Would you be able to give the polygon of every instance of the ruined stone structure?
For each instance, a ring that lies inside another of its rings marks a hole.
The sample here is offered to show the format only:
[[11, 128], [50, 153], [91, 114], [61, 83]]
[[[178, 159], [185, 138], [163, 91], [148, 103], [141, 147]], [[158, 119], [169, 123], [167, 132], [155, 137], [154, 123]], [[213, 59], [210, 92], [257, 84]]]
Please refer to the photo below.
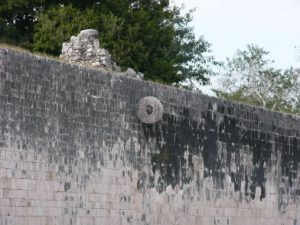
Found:
[[143, 79], [144, 74], [135, 71], [131, 68], [129, 68], [124, 72], [122, 72], [120, 67], [111, 59], [111, 56], [107, 49], [100, 48], [99, 35], [98, 31], [91, 29], [87, 29], [80, 32], [77, 37], [73, 36], [71, 37], [70, 42], [64, 42], [62, 46], [62, 52], [60, 56], [60, 59], [69, 63], [77, 64], [79, 65], [92, 67], [106, 71], [112, 71], [115, 73], [126, 76], [130, 78]]
[[157, 84], [50, 60], [27, 54], [0, 49], [0, 225], [228, 225], [300, 225], [300, 118], [217, 99]]

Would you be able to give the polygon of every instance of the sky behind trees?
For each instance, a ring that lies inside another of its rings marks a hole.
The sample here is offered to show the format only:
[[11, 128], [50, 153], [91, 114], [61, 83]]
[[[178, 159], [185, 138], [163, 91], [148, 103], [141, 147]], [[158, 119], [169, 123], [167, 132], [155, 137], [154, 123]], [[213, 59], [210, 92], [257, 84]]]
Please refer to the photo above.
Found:
[[300, 1], [298, 0], [213, 0], [172, 0], [177, 5], [184, 4], [186, 9], [196, 8], [194, 15], [193, 25], [197, 36], [203, 35], [212, 45], [213, 53], [218, 60], [223, 60], [227, 57], [231, 58], [238, 49], [245, 49], [247, 44], [256, 44], [261, 47], [270, 52], [269, 57], [275, 60], [274, 66], [279, 68], [300, 67], [300, 61], [297, 57], [297, 50], [294, 46], [300, 46]]

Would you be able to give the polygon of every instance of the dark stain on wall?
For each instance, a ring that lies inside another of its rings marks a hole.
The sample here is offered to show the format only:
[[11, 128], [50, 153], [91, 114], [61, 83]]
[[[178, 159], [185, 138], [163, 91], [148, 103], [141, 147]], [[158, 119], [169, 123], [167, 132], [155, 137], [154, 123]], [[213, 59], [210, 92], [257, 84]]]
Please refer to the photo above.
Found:
[[[281, 175], [288, 178], [287, 189], [292, 188], [294, 182], [300, 183], [294, 179], [299, 178], [299, 165], [300, 161], [299, 154], [299, 136], [295, 137], [289, 137], [273, 133], [281, 129], [273, 124], [273, 129], [268, 132], [258, 129], [268, 126], [259, 118], [259, 114], [253, 113], [249, 110], [244, 117], [247, 119], [244, 121], [234, 116], [234, 107], [227, 107], [221, 102], [217, 105], [217, 110], [213, 110], [212, 103], [208, 103], [206, 110], [201, 111], [200, 120], [191, 117], [189, 109], [183, 108], [181, 112], [176, 115], [165, 114], [162, 122], [154, 125], [143, 125], [143, 132], [145, 139], [149, 142], [155, 141], [159, 153], [152, 153], [152, 162], [153, 172], [159, 170], [161, 175], [158, 190], [163, 191], [168, 185], [185, 184], [191, 182], [196, 172], [193, 166], [192, 155], [201, 155], [205, 166], [204, 178], [212, 176], [216, 189], [224, 189], [224, 182], [226, 173], [230, 174], [231, 180], [234, 184], [235, 191], [241, 191], [241, 182], [245, 183], [244, 189], [245, 196], [249, 196], [253, 199], [255, 198], [256, 188], [260, 186], [260, 200], [266, 197], [266, 174], [268, 169], [275, 167], [278, 160], [280, 159]], [[252, 160], [251, 164], [253, 165], [252, 171], [247, 171], [247, 165], [242, 164], [242, 159], [245, 153], [241, 150], [246, 146], [249, 148]], [[236, 165], [236, 170], [232, 171], [230, 165], [234, 160]], [[249, 128], [248, 118], [255, 122]], [[185, 151], [188, 151], [188, 159], [185, 158]], [[276, 161], [271, 161], [273, 153]], [[225, 147], [224, 151], [221, 150], [222, 146]], [[281, 154], [281, 159], [276, 158]], [[217, 153], [221, 151], [221, 156]], [[232, 159], [232, 155], [236, 158]]]
[[[270, 179], [278, 182], [279, 208], [284, 210], [287, 194], [294, 202], [300, 194], [300, 119], [295, 117], [213, 98], [147, 82], [129, 79], [62, 63], [43, 59], [28, 55], [0, 50], [0, 75], [0, 147], [12, 142], [25, 151], [35, 149], [41, 154], [46, 152], [49, 156], [49, 163], [59, 164], [58, 173], [70, 175], [75, 180], [81, 179], [84, 184], [95, 171], [101, 173], [101, 167], [112, 161], [115, 168], [118, 160], [124, 165], [128, 162], [140, 172], [137, 188], [142, 191], [146, 186], [156, 187], [159, 192], [164, 191], [168, 185], [177, 186], [195, 182], [200, 191], [203, 184], [203, 179], [212, 178], [215, 190], [224, 190], [226, 177], [230, 177], [236, 191], [243, 191], [241, 198], [251, 199], [258, 197], [262, 200], [267, 195], [266, 184]], [[141, 124], [136, 115], [136, 105], [144, 96], [154, 96], [160, 99], [165, 109], [162, 121], [154, 125]], [[133, 142], [123, 155], [113, 152], [112, 147], [120, 140], [125, 143], [135, 137], [141, 148], [136, 150]], [[142, 167], [151, 162], [152, 172], [159, 171], [160, 176], [156, 185], [154, 177], [144, 172]], [[80, 166], [84, 161], [89, 168], [82, 168], [84, 176], [77, 176], [74, 168]], [[195, 167], [193, 157], [203, 160], [204, 169]], [[123, 171], [124, 176], [133, 177], [128, 171]], [[260, 196], [255, 196], [258, 186], [260, 190]], [[65, 185], [66, 192], [72, 186]]]

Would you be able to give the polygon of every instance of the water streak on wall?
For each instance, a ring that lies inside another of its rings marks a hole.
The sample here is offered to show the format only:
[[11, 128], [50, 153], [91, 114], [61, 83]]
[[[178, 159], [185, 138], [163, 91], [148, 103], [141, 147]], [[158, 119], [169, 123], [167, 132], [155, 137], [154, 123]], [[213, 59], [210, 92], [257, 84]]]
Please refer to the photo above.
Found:
[[[123, 225], [180, 225], [184, 224], [199, 225], [269, 225], [300, 225], [300, 118], [229, 102], [152, 83], [132, 79], [53, 61], [27, 54], [0, 49], [0, 225], [75, 225], [79, 224], [92, 225], [110, 224]], [[141, 123], [136, 116], [138, 100], [146, 96], [154, 96], [160, 100], [164, 108], [163, 118], [159, 123], [152, 125]]]

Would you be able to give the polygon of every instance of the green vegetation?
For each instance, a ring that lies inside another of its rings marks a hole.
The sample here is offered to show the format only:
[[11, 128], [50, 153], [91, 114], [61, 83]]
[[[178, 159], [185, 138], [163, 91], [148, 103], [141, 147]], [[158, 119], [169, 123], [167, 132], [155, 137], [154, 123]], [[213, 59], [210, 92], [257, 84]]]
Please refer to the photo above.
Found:
[[188, 79], [194, 79], [206, 84], [211, 71], [207, 64], [214, 62], [212, 57], [204, 56], [209, 50], [209, 44], [202, 38], [197, 39], [193, 32], [193, 28], [189, 26], [191, 19], [191, 11], [183, 16], [180, 8], [170, 6], [169, 0], [93, 0], [82, 1], [68, 0], [2, 0], [0, 4], [0, 41], [17, 45], [35, 51], [56, 55], [60, 54], [62, 42], [69, 40], [72, 35], [76, 35], [83, 29], [92, 28], [100, 31], [100, 39], [102, 46], [110, 51], [114, 61], [123, 68], [131, 67], [137, 71], [143, 72], [146, 79], [168, 84], [178, 84]]
[[[210, 49], [210, 44], [201, 37], [197, 39], [193, 32], [193, 28], [189, 25], [192, 19], [192, 11], [182, 15], [182, 9], [175, 6], [171, 6], [169, 0], [87, 0], [83, 1], [73, 0], [0, 0], [0, 42], [8, 43], [31, 51], [40, 52], [56, 56], [60, 54], [62, 43], [69, 40], [72, 35], [76, 35], [83, 29], [91, 28], [100, 31], [100, 37], [101, 47], [109, 50], [114, 61], [124, 69], [130, 67], [145, 74], [145, 79], [181, 87], [191, 90], [196, 90], [194, 83], [205, 84], [209, 82], [209, 77], [213, 72], [213, 67], [220, 64], [216, 62], [212, 56], [208, 56]], [[245, 51], [238, 50], [235, 56], [223, 65], [222, 84], [216, 92], [217, 96], [227, 99], [241, 102], [279, 111], [291, 113], [300, 113], [300, 70], [291, 68], [284, 71], [276, 69], [272, 66], [272, 61], [266, 59], [268, 52], [263, 49], [250, 44]]]
[[264, 50], [264, 49], [254, 45], [248, 45], [246, 50], [238, 50], [236, 54], [232, 59], [228, 59], [225, 67], [225, 72], [222, 78], [222, 88], [215, 91], [219, 97], [249, 104], [273, 110], [290, 113], [300, 113], [300, 96], [299, 92], [300, 84], [300, 70], [291, 68], [287, 70], [283, 71], [272, 68], [272, 61], [267, 59], [268, 52]]
[[[32, 53], [29, 50], [15, 45], [4, 43], [0, 43], [0, 48], [9, 49], [10, 49], [17, 52], [24, 53]], [[39, 53], [35, 53], [35, 55], [46, 58], [52, 60], [59, 61], [59, 57], [51, 55], [44, 53], [43, 53], [37, 52]]]

